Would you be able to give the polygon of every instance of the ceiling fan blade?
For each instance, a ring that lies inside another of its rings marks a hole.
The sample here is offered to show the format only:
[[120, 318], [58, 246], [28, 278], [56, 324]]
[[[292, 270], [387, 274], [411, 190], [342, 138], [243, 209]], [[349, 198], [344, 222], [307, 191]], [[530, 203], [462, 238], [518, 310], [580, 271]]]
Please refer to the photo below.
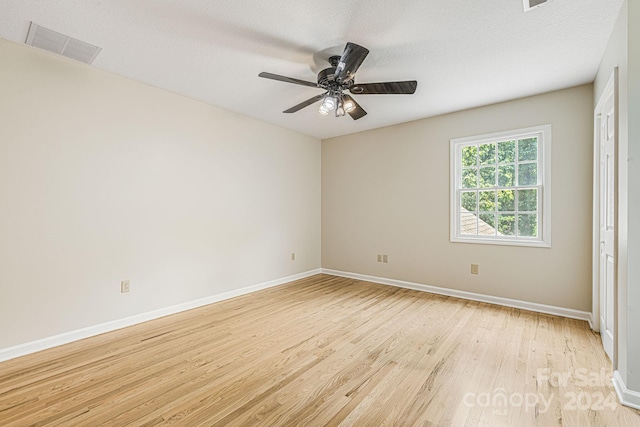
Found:
[[376, 83], [356, 84], [349, 89], [351, 93], [360, 95], [361, 94], [412, 94], [416, 91], [417, 85], [417, 80], [410, 81], [388, 82]]
[[345, 94], [344, 96], [343, 94], [344, 100], [345, 102], [350, 101], [355, 105], [355, 109], [347, 113], [354, 119], [352, 120], [357, 120], [367, 115], [367, 112], [349, 95]]
[[354, 43], [348, 42], [336, 68], [335, 79], [338, 83], [343, 83], [353, 79], [356, 72], [368, 54], [369, 50]]
[[299, 104], [284, 111], [282, 112], [285, 113], [293, 113], [298, 111], [305, 107], [309, 106], [325, 97], [326, 93], [323, 93], [323, 94], [316, 96], [305, 101]]
[[318, 87], [317, 83], [310, 82], [302, 80], [265, 72], [260, 72], [259, 77], [267, 78], [270, 79], [285, 82], [306, 86], [313, 87]]

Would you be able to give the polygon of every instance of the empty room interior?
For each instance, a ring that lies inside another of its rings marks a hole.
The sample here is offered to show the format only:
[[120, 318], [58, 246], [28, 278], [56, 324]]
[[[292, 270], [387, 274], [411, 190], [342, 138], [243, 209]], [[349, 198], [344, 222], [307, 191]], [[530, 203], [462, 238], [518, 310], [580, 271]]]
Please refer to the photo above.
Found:
[[245, 1], [5, 0], [0, 3], [0, 426], [383, 426], [640, 426], [640, 0], [350, 1]]

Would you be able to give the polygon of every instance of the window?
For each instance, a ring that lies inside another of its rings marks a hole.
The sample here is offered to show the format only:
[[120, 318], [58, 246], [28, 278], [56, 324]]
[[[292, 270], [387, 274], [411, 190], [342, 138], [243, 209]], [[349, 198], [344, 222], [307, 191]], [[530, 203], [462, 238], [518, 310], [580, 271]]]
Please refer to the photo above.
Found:
[[457, 242], [551, 247], [550, 189], [551, 125], [535, 127], [451, 140], [451, 242]]

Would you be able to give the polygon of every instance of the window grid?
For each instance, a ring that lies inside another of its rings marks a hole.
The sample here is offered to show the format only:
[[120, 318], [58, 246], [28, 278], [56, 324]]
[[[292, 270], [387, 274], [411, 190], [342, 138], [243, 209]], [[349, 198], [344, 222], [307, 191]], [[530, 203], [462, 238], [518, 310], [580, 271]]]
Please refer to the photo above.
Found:
[[[512, 237], [517, 237], [523, 239], [535, 239], [539, 238], [540, 231], [538, 227], [536, 236], [520, 236], [518, 232], [519, 220], [518, 215], [539, 215], [541, 208], [541, 202], [542, 186], [525, 186], [519, 187], [514, 186], [510, 187], [495, 187], [480, 189], [458, 189], [458, 198], [460, 205], [462, 205], [461, 193], [476, 193], [476, 206], [474, 211], [461, 212], [461, 215], [468, 214], [476, 214], [476, 230], [480, 221], [480, 215], [487, 214], [495, 214], [496, 218], [494, 222], [494, 228], [496, 228], [498, 215], [513, 215], [515, 218], [514, 229], [516, 234]], [[514, 207], [517, 207], [519, 203], [519, 192], [516, 190], [531, 190], [533, 189], [537, 190], [537, 197], [536, 210], [522, 210], [518, 209], [508, 210], [498, 210], [498, 191], [507, 190], [514, 192]], [[484, 191], [490, 191], [494, 192], [494, 200], [493, 202], [496, 206], [496, 210], [491, 211], [480, 209], [480, 199], [478, 193]], [[498, 235], [497, 230], [493, 235]], [[469, 234], [465, 236], [473, 236], [473, 234]], [[486, 233], [481, 236], [488, 236]]]
[[[544, 155], [548, 148], [544, 144], [550, 142], [550, 125], [528, 129], [533, 132], [504, 132], [499, 136], [491, 137], [465, 138], [465, 143], [458, 140], [452, 140], [452, 162], [455, 154], [455, 185], [452, 189], [452, 196], [456, 198], [452, 203], [452, 222], [452, 241], [460, 237], [462, 242], [486, 239], [498, 240], [505, 244], [517, 244], [510, 242], [519, 241], [526, 246], [528, 242], [537, 246], [550, 246], [549, 227], [545, 233], [545, 221], [549, 221], [549, 209], [544, 206], [545, 196], [545, 168], [549, 159]], [[452, 174], [452, 186], [454, 181]]]

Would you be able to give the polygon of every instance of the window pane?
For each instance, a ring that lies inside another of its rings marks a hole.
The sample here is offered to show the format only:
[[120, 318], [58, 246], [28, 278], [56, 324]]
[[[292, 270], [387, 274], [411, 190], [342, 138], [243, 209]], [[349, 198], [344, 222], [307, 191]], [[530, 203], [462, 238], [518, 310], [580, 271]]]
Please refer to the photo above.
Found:
[[515, 235], [515, 215], [511, 214], [498, 214], [498, 226], [497, 231], [499, 235], [510, 236]]
[[504, 187], [508, 187], [515, 186], [515, 166], [511, 165], [507, 165], [503, 166], [498, 166], [498, 186]]
[[463, 169], [462, 172], [462, 188], [477, 188], [477, 169], [473, 168], [475, 169]]
[[478, 149], [479, 159], [480, 164], [483, 165], [496, 164], [495, 152], [496, 148], [495, 143], [490, 143], [488, 144], [484, 144], [480, 145]]
[[495, 222], [495, 214], [489, 214], [485, 213], [479, 215], [478, 232], [479, 235], [496, 235]]
[[537, 237], [537, 214], [518, 214], [518, 235], [528, 237]]
[[468, 211], [476, 211], [476, 207], [477, 205], [476, 201], [477, 197], [477, 193], [475, 192], [462, 192], [461, 195], [461, 205], [462, 209], [464, 209]]
[[497, 147], [498, 153], [498, 163], [511, 163], [515, 162], [515, 141], [507, 141], [503, 142], [499, 142]]
[[528, 164], [522, 164], [518, 166], [518, 185], [522, 186], [525, 185], [537, 185], [537, 163], [530, 163]]
[[479, 191], [479, 211], [490, 212], [495, 211], [495, 191]]
[[533, 211], [533, 212], [537, 211], [537, 189], [528, 189], [524, 190], [518, 190], [518, 210], [521, 211]]
[[496, 168], [495, 166], [491, 167], [484, 167], [480, 168], [480, 176], [479, 183], [478, 187], [482, 188], [491, 187], [495, 186], [495, 182]]
[[544, 162], [550, 150], [551, 125], [545, 125], [468, 137], [450, 139], [449, 149], [452, 154], [450, 158], [450, 193], [454, 198], [450, 215], [452, 242], [460, 242], [548, 247], [549, 221], [544, 208], [549, 201], [549, 192], [545, 191], [550, 172]]
[[515, 197], [514, 190], [498, 190], [497, 195], [497, 211], [515, 211]]
[[530, 160], [534, 161], [537, 160], [537, 137], [532, 138], [522, 139], [518, 141], [518, 161], [525, 161]]
[[460, 233], [464, 235], [477, 235], [477, 218], [475, 214], [471, 213], [462, 213], [460, 216]]
[[473, 166], [477, 166], [477, 146], [467, 146], [462, 148], [462, 166], [464, 167]]

